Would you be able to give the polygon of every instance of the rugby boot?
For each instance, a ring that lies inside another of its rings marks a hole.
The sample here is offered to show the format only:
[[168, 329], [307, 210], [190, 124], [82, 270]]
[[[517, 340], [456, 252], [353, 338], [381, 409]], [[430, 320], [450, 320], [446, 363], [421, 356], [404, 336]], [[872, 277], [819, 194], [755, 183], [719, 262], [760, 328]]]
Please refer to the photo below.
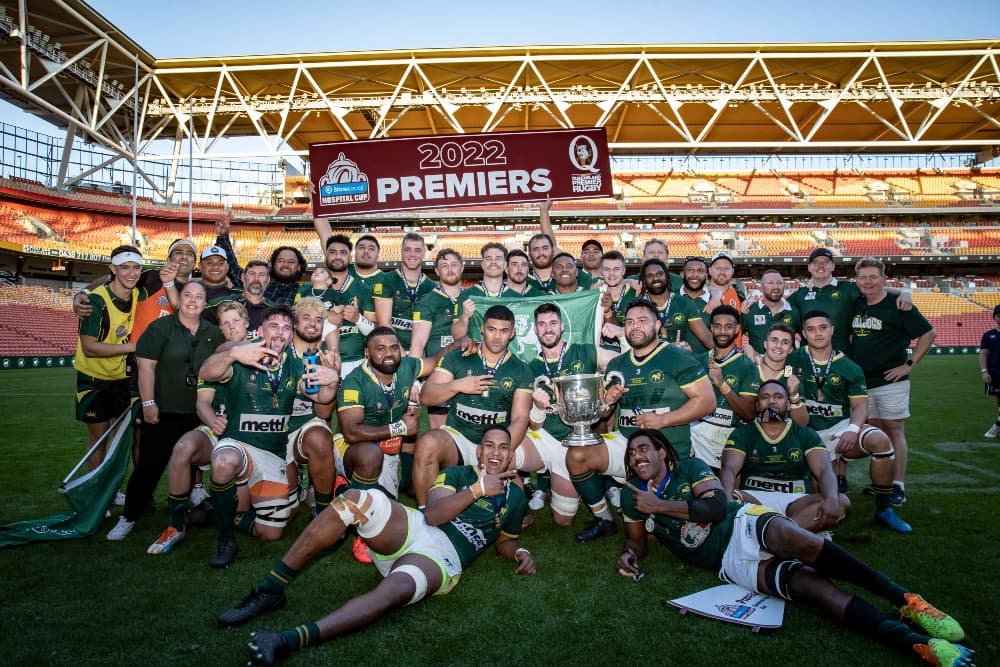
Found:
[[910, 524], [905, 521], [890, 507], [884, 511], [875, 513], [874, 518], [876, 523], [895, 532], [902, 533], [911, 533], [913, 530]]
[[179, 531], [171, 525], [164, 530], [156, 541], [147, 548], [147, 553], [153, 555], [165, 554], [169, 552], [185, 540], [185, 532]]
[[617, 524], [613, 521], [600, 518], [596, 518], [581, 531], [575, 535], [575, 539], [579, 542], [586, 542], [614, 535], [618, 532]]
[[956, 620], [928, 603], [919, 595], [912, 593], [908, 593], [904, 595], [907, 604], [900, 608], [901, 615], [920, 626], [928, 635], [934, 638], [955, 642], [961, 641], [965, 636], [964, 630]]
[[1000, 428], [997, 424], [993, 424], [984, 434], [984, 437], [990, 439], [996, 439], [1000, 434]]
[[247, 645], [251, 653], [251, 660], [248, 664], [254, 666], [269, 667], [288, 657], [291, 653], [286, 639], [281, 633], [265, 629], [251, 633], [250, 640]]
[[276, 594], [267, 593], [259, 588], [254, 588], [238, 605], [221, 613], [217, 619], [219, 624], [224, 627], [234, 627], [247, 622], [260, 615], [276, 609], [282, 608], [286, 603], [286, 597], [283, 591]]
[[215, 552], [210, 560], [210, 565], [215, 568], [220, 568], [229, 566], [234, 562], [238, 551], [237, 543], [235, 538], [230, 537], [228, 538], [220, 538], [217, 543]]
[[937, 667], [974, 667], [973, 655], [975, 651], [964, 646], [952, 643], [946, 640], [933, 638], [926, 644], [917, 644], [913, 646], [916, 653], [926, 662]]
[[364, 564], [372, 564], [372, 559], [368, 552], [367, 544], [363, 538], [357, 535], [352, 545], [352, 554], [355, 561]]
[[897, 484], [893, 484], [893, 485], [889, 500], [890, 504], [894, 507], [901, 507], [906, 501], [906, 496], [903, 487]]

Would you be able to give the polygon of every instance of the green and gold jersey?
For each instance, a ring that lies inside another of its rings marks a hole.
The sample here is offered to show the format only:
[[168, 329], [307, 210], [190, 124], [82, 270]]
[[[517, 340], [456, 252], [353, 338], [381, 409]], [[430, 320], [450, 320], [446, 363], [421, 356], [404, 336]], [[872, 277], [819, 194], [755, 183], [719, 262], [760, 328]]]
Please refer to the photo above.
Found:
[[556, 293], [556, 286], [555, 279], [551, 272], [548, 279], [542, 280], [533, 269], [528, 273], [527, 284], [532, 286], [542, 293]]
[[[656, 539], [678, 557], [695, 565], [716, 571], [721, 567], [722, 557], [732, 535], [735, 515], [742, 505], [737, 503], [728, 503], [725, 519], [717, 523], [697, 523], [660, 514], [647, 515], [636, 510], [634, 494], [627, 486], [621, 490], [621, 507], [625, 522], [644, 522], [652, 516], [653, 522], [652, 533]], [[718, 479], [707, 465], [699, 459], [688, 459], [682, 458], [671, 472], [665, 487], [656, 494], [662, 500], [687, 501], [696, 498], [693, 488], [700, 483]], [[645, 489], [646, 483], [636, 477], [629, 480], [636, 488]]]
[[838, 351], [833, 357], [831, 362], [819, 363], [812, 360], [807, 346], [803, 346], [789, 356], [787, 363], [792, 366], [794, 375], [801, 380], [799, 392], [809, 414], [809, 426], [818, 431], [830, 428], [842, 420], [851, 418], [850, 398], [867, 398], [867, 387], [864, 375], [860, 367], [843, 353]]
[[578, 270], [577, 281], [578, 288], [589, 289], [591, 288], [601, 280], [593, 276], [592, 276], [581, 268]]
[[410, 284], [403, 274], [401, 269], [382, 273], [373, 284], [371, 290], [373, 300], [391, 300], [392, 304], [391, 319], [391, 325], [396, 331], [402, 347], [408, 350], [412, 337], [412, 328], [414, 308], [420, 297], [434, 289], [436, 284], [431, 280], [421, 273], [415, 284]]
[[401, 420], [408, 406], [410, 393], [413, 384], [422, 369], [422, 360], [403, 356], [390, 386], [383, 385], [371, 369], [367, 361], [356, 368], [344, 379], [338, 392], [338, 413], [347, 409], [361, 407], [364, 411], [363, 424], [386, 426], [394, 422]]
[[[703, 378], [707, 381], [706, 371], [691, 353], [671, 344], [661, 343], [655, 350], [640, 360], [636, 359], [634, 350], [613, 359], [608, 363], [607, 376], [615, 372], [620, 374], [628, 391], [622, 396], [618, 404], [617, 430], [627, 438], [638, 429], [636, 417], [644, 412], [665, 413], [679, 408], [690, 399], [684, 391]], [[661, 429], [682, 459], [690, 457], [690, 424], [682, 424]]]
[[[915, 306], [909, 311], [901, 311], [896, 304], [897, 297], [887, 293], [882, 300], [875, 304], [868, 304], [864, 297], [859, 297], [855, 303], [855, 312], [851, 325], [853, 337], [850, 352], [851, 357], [863, 370], [869, 389], [891, 384], [883, 377], [886, 371], [904, 364], [908, 358], [907, 349], [911, 341], [932, 330], [932, 326]], [[897, 381], [908, 381], [910, 376], [906, 375]]]
[[812, 477], [806, 458], [809, 451], [822, 450], [825, 454], [826, 448], [816, 431], [788, 419], [781, 434], [773, 440], [766, 435], [757, 421], [751, 422], [735, 429], [726, 442], [725, 449], [742, 452], [745, 456], [743, 467], [741, 471], [741, 489], [789, 493], [812, 493], [814, 488]]
[[[736, 348], [732, 349], [731, 354], [718, 360], [726, 384], [737, 394], [756, 397], [760, 386], [758, 367]], [[711, 413], [700, 420], [718, 426], [731, 428], [739, 425], [744, 422], [737, 416], [720, 390], [712, 383], [716, 401], [716, 409]], [[696, 357], [707, 375], [709, 362], [714, 350]]]
[[544, 294], [544, 292], [531, 282], [525, 282], [524, 292], [518, 292], [510, 286], [507, 282], [503, 282], [498, 291], [491, 293], [483, 280], [473, 285], [462, 290], [454, 307], [454, 315], [457, 319], [462, 314], [465, 302], [474, 296], [482, 296], [494, 298], [509, 299], [516, 299]]
[[854, 303], [861, 294], [855, 282], [847, 280], [839, 280], [833, 279], [830, 284], [817, 288], [806, 285], [801, 287], [789, 296], [788, 301], [798, 311], [800, 318], [809, 312], [815, 310], [827, 313], [830, 317], [834, 327], [833, 338], [833, 348], [846, 352], [850, 350], [851, 321], [854, 315]]
[[[208, 382], [199, 376], [198, 379], [197, 391], [199, 395], [203, 392], [212, 392], [212, 404], [213, 411], [217, 414], [227, 414], [226, 409], [226, 401], [227, 385], [216, 382]], [[222, 435], [216, 432], [216, 436]]]
[[430, 334], [423, 352], [424, 356], [433, 356], [453, 342], [451, 328], [458, 301], [453, 299], [438, 285], [431, 291], [424, 294], [418, 299], [413, 312], [413, 321], [429, 322], [431, 326]]
[[509, 425], [514, 395], [519, 391], [532, 393], [534, 377], [527, 365], [508, 351], [495, 369], [488, 367], [480, 352], [464, 357], [461, 350], [453, 350], [441, 358], [437, 369], [455, 378], [492, 374], [494, 378], [494, 386], [483, 395], [458, 393], [450, 400], [446, 424], [458, 431], [472, 443], [479, 443], [486, 427], [496, 425]]
[[[533, 378], [544, 377], [553, 378], [571, 375], [597, 373], [597, 351], [594, 345], [565, 343], [558, 360], [546, 361], [540, 353], [528, 364]], [[547, 414], [542, 428], [555, 438], [560, 440], [568, 436], [572, 429], [564, 423], [555, 412]], [[550, 390], [550, 397], [554, 403], [554, 397]]]
[[[374, 307], [371, 290], [360, 280], [348, 274], [340, 288], [333, 290], [333, 305], [344, 306], [349, 305], [356, 300], [360, 317], [365, 312], [374, 313]], [[355, 324], [344, 322], [339, 328], [339, 351], [342, 362], [356, 361], [364, 357], [365, 337]]]
[[[683, 287], [683, 279], [681, 275], [670, 271], [669, 275], [671, 290], [672, 294], [680, 294]], [[626, 280], [630, 280], [635, 281], [641, 285], [640, 275], [637, 273], [626, 276]]]
[[747, 312], [742, 315], [742, 329], [748, 336], [750, 344], [758, 353], [763, 354], [764, 350], [764, 344], [769, 328], [776, 323], [781, 323], [791, 327], [794, 331], [799, 332], [801, 325], [798, 311], [787, 300], [783, 300], [783, 307], [775, 314], [762, 300], [752, 304]]
[[277, 370], [270, 373], [234, 362], [231, 376], [224, 382], [227, 387], [225, 402], [227, 408], [228, 422], [222, 437], [231, 438], [274, 454], [284, 460], [287, 448], [287, 441], [294, 404], [298, 393], [297, 386], [304, 369], [301, 361], [285, 350]]
[[[617, 299], [612, 298], [611, 310], [615, 319], [615, 323], [619, 326], [624, 327], [625, 315], [628, 305], [638, 296], [634, 289], [626, 284], [621, 293]], [[621, 347], [619, 340], [606, 338], [601, 336], [601, 348], [621, 352]]]
[[[130, 294], [130, 298], [126, 301], [117, 298], [105, 284], [93, 289], [90, 295], [91, 314], [79, 321], [78, 330], [79, 335], [93, 336], [100, 343], [119, 345], [129, 342], [139, 302], [146, 294], [142, 289], [134, 288]], [[126, 378], [126, 353], [109, 357], [89, 357], [83, 351], [82, 342], [78, 339], [74, 361], [76, 371], [101, 380], [118, 380]]]
[[337, 291], [333, 288], [318, 289], [309, 284], [304, 284], [299, 287], [294, 298], [294, 303], [298, 303], [301, 299], [309, 297], [318, 298], [323, 304], [327, 311], [335, 304], [335, 296]]
[[[307, 396], [299, 392], [296, 396], [293, 406], [291, 417], [289, 421], [289, 432], [293, 432], [297, 430], [312, 419], [317, 416], [315, 409], [316, 403]], [[301, 361], [301, 357], [297, 354], [293, 345], [289, 345], [288, 352]], [[319, 345], [320, 352], [328, 349], [323, 341]]]
[[375, 282], [383, 272], [376, 268], [373, 273], [366, 276], [363, 276], [358, 272], [357, 267], [353, 262], [348, 267], [348, 273], [352, 276], [357, 279], [371, 291]]
[[695, 336], [690, 327], [690, 322], [699, 319], [710, 329], [710, 315], [704, 311], [708, 300], [701, 297], [691, 297], [683, 293], [678, 293], [670, 300], [669, 307], [664, 318], [662, 320], [661, 336], [673, 343], [678, 342], [678, 331], [680, 340], [689, 344], [693, 354], [698, 355], [706, 353], [708, 348]]
[[[439, 527], [446, 535], [458, 554], [464, 569], [503, 534], [513, 538], [519, 537], [522, 521], [528, 504], [522, 488], [514, 484], [508, 484], [504, 494], [479, 497], [455, 518]], [[447, 468], [439, 474], [431, 488], [448, 488], [457, 492], [474, 484], [480, 478], [474, 466], [455, 466]]]

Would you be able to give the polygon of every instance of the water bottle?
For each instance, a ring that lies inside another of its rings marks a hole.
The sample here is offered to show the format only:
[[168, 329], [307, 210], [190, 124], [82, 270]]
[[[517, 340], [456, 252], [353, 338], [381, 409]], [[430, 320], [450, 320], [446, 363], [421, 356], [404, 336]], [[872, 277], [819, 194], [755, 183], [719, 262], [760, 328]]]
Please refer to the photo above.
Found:
[[[319, 365], [319, 355], [317, 349], [309, 349], [302, 355], [302, 359], [305, 364]], [[312, 380], [307, 379], [305, 383], [305, 394], [315, 394], [319, 392], [319, 386]]]

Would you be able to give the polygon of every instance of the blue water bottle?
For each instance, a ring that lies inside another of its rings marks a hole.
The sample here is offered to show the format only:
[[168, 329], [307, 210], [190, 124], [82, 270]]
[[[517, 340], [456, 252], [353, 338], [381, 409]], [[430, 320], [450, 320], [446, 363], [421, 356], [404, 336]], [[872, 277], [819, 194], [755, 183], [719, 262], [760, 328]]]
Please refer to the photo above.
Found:
[[[319, 355], [317, 349], [309, 349], [302, 355], [302, 359], [305, 364], [319, 365]], [[315, 394], [319, 392], [319, 386], [314, 381], [307, 379], [305, 383], [305, 394]]]

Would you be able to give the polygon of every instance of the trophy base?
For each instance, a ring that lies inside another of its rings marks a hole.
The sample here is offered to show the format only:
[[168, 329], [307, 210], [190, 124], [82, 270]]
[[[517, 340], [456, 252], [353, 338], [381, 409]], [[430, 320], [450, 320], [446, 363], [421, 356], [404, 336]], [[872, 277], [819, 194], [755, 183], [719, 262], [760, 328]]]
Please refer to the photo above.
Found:
[[562, 441], [562, 445], [566, 447], [589, 446], [601, 444], [603, 441], [600, 436], [588, 430], [587, 432], [583, 433], [576, 432], [572, 433]]

